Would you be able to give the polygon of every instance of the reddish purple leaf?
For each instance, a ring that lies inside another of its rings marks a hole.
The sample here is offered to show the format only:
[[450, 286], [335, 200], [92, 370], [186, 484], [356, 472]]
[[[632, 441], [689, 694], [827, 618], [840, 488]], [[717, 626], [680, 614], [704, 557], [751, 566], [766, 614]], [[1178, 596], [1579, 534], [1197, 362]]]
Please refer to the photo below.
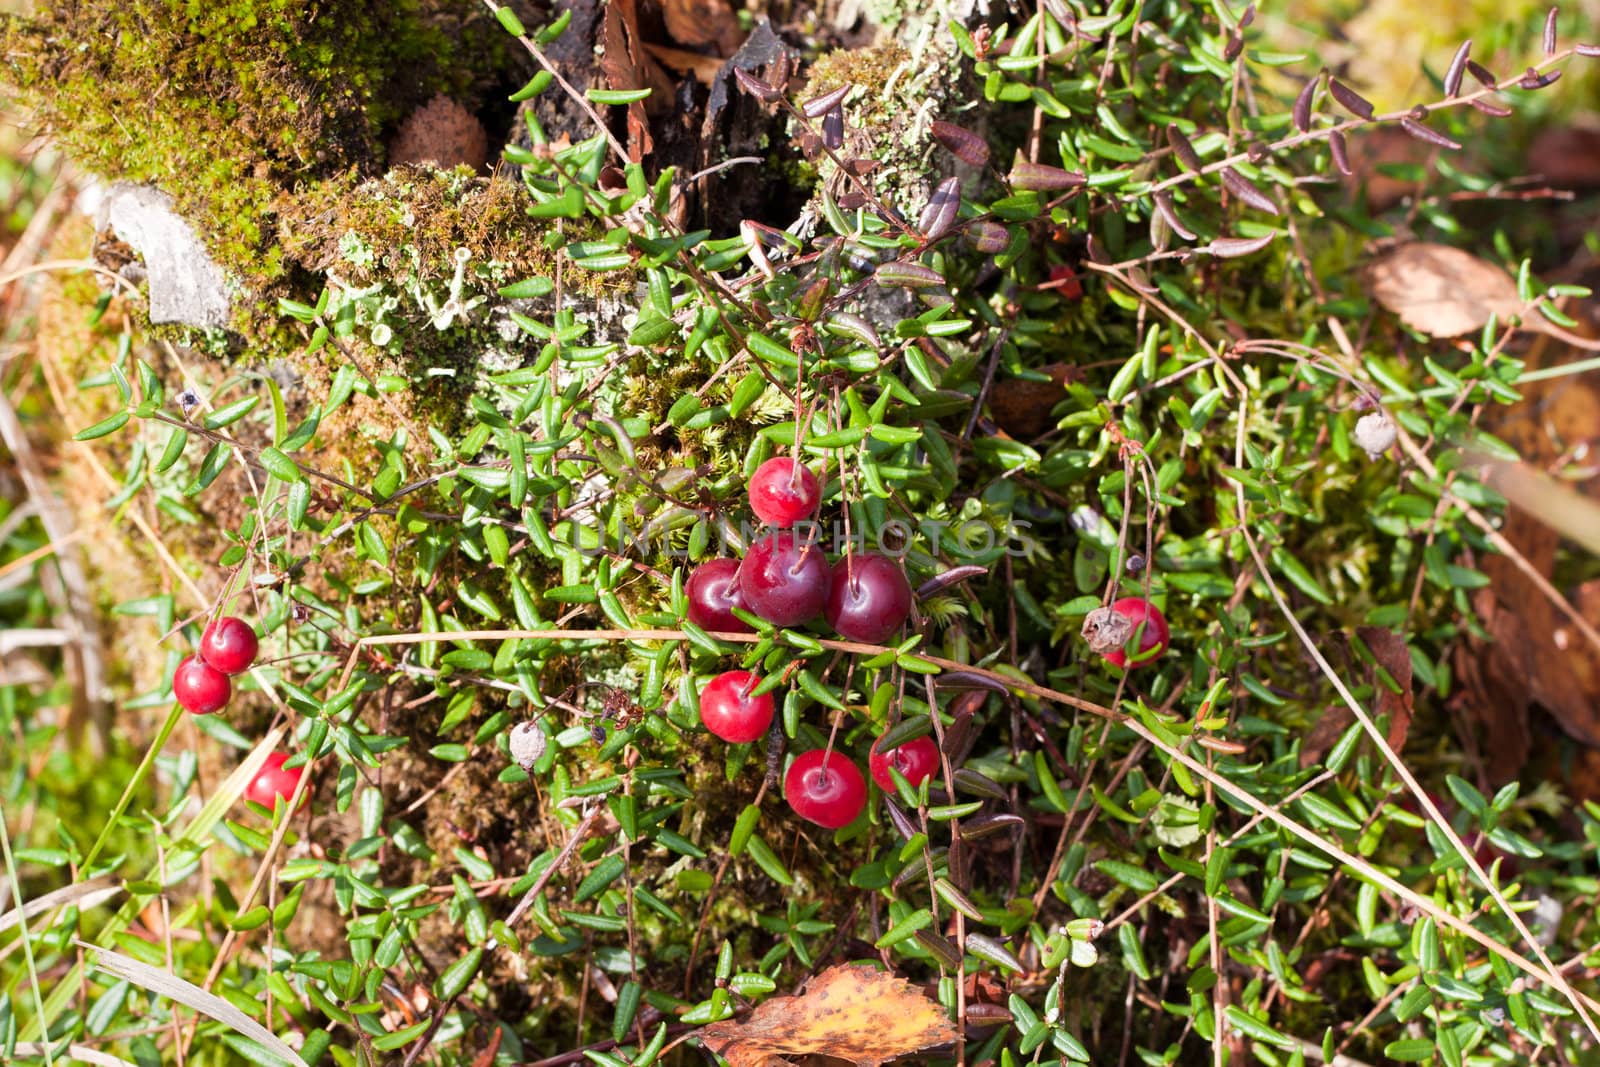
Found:
[[1512, 109], [1494, 104], [1486, 100], [1478, 98], [1473, 98], [1468, 101], [1471, 106], [1483, 113], [1492, 117], [1501, 118], [1506, 117], [1512, 114]]
[[842, 107], [834, 107], [823, 116], [822, 127], [822, 141], [829, 150], [838, 151], [844, 144], [845, 121]]
[[1311, 78], [1300, 91], [1294, 103], [1292, 114], [1295, 127], [1299, 132], [1304, 133], [1309, 132], [1313, 98], [1321, 75]]
[[954, 176], [940, 182], [933, 191], [918, 221], [917, 229], [927, 241], [935, 240], [948, 232], [954, 222], [960, 207], [960, 180]]
[[1179, 128], [1174, 124], [1169, 124], [1166, 130], [1167, 139], [1175, 155], [1183, 166], [1192, 172], [1199, 172], [1202, 168], [1202, 163], [1192, 144]]
[[744, 90], [764, 102], [770, 103], [779, 99], [782, 95], [780, 90], [764, 81], [757, 78], [742, 68], [735, 66], [734, 71], [735, 79]]
[[880, 287], [925, 288], [943, 285], [946, 281], [937, 271], [921, 264], [906, 260], [896, 260], [879, 267], [873, 276]]
[[983, 167], [989, 162], [990, 150], [988, 144], [979, 136], [964, 128], [941, 120], [937, 120], [932, 123], [931, 132], [935, 139], [947, 150], [963, 162], [975, 167]]
[[849, 83], [825, 94], [812, 98], [802, 104], [802, 112], [809, 118], [815, 119], [826, 114], [842, 102], [854, 86]]
[[1446, 72], [1443, 83], [1444, 90], [1447, 97], [1455, 97], [1459, 91], [1468, 60], [1472, 42], [1469, 38], [1461, 44], [1455, 54]]
[[1158, 211], [1168, 226], [1176, 233], [1188, 241], [1196, 238], [1197, 234], [1184, 225], [1179, 217], [1169, 194], [1164, 191], [1154, 193], [1154, 200]]
[[1343, 175], [1349, 176], [1354, 173], [1349, 160], [1346, 139], [1342, 131], [1334, 130], [1330, 136], [1329, 143], [1333, 162]]
[[1243, 34], [1236, 30], [1230, 33], [1223, 50], [1222, 57], [1226, 62], [1233, 62], [1242, 52], [1244, 44]]
[[1221, 172], [1223, 183], [1234, 195], [1247, 204], [1259, 210], [1275, 215], [1280, 213], [1276, 204], [1263, 192], [1232, 167], [1224, 167]]
[[[980, 576], [989, 572], [987, 568], [975, 565], [965, 565], [949, 569], [923, 583], [916, 590], [917, 599], [925, 599], [967, 579]], [[950, 685], [948, 676], [940, 676], [940, 687]]]
[[1058, 191], [1082, 186], [1087, 180], [1084, 174], [1021, 159], [1013, 165], [1008, 179], [1015, 189], [1027, 191]]
[[1421, 141], [1443, 148], [1454, 150], [1459, 150], [1461, 145], [1435, 130], [1408, 116], [1399, 120], [1401, 126], [1408, 134]]
[[1206, 246], [1198, 250], [1224, 258], [1236, 258], [1252, 254], [1265, 248], [1277, 237], [1276, 232], [1257, 238], [1248, 238], [1218, 237]]
[[1543, 35], [1544, 55], [1549, 56], [1555, 54], [1557, 42], [1557, 26], [1558, 8], [1553, 6], [1547, 12]]
[[1357, 117], [1366, 120], [1373, 119], [1374, 107], [1372, 103], [1336, 79], [1329, 78], [1329, 92], [1340, 105]]
[[1600, 45], [1594, 45], [1585, 43], [1581, 43], [1574, 46], [1574, 51], [1579, 55], [1587, 57], [1600, 57]]
[[1467, 69], [1484, 88], [1495, 89], [1498, 84], [1495, 76], [1484, 67], [1475, 61], [1469, 59], [1466, 64]]
[[1558, 80], [1562, 73], [1559, 69], [1542, 74], [1531, 66], [1519, 80], [1519, 87], [1528, 90], [1536, 90], [1544, 88]]
[[970, 224], [966, 230], [967, 238], [976, 251], [989, 255], [995, 255], [1005, 250], [1010, 245], [1010, 231], [1002, 224], [989, 220], [978, 220]]

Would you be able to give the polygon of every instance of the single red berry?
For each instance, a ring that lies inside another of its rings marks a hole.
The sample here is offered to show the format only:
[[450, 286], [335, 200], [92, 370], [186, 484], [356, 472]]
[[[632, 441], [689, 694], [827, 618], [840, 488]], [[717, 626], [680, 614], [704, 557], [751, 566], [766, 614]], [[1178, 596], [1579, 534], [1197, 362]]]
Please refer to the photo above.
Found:
[[228, 616], [213, 621], [206, 628], [200, 641], [199, 656], [206, 664], [227, 675], [236, 675], [248, 670], [255, 660], [259, 647], [258, 638], [249, 624], [236, 617]]
[[894, 793], [895, 785], [890, 770], [891, 766], [902, 774], [913, 787], [917, 787], [935, 772], [939, 764], [939, 751], [933, 739], [924, 735], [887, 751], [879, 751], [882, 737], [875, 743], [869, 755], [869, 770], [874, 781], [886, 792]]
[[745, 743], [757, 740], [765, 735], [774, 717], [774, 702], [770, 693], [751, 695], [752, 690], [761, 682], [759, 676], [745, 670], [732, 670], [719, 675], [706, 686], [700, 697], [700, 714], [702, 722], [712, 734], [729, 743]]
[[231, 695], [231, 685], [228, 676], [195, 656], [188, 656], [179, 664], [174, 674], [173, 687], [175, 699], [187, 711], [193, 714], [211, 714], [226, 705]]
[[684, 587], [688, 603], [687, 617], [690, 621], [707, 630], [738, 633], [753, 632], [753, 628], [731, 612], [733, 607], [749, 610], [735, 580], [740, 568], [740, 560], [725, 558], [707, 560], [695, 568]]
[[820, 546], [786, 531], [771, 534], [751, 546], [741, 566], [738, 578], [740, 592], [752, 612], [777, 626], [796, 626], [812, 619], [823, 610], [828, 596], [830, 567]]
[[784, 778], [784, 795], [793, 810], [804, 819], [827, 828], [836, 829], [846, 826], [858, 816], [866, 804], [866, 783], [856, 765], [840, 752], [818, 749], [802, 753], [794, 758]]
[[752, 510], [765, 522], [778, 527], [787, 527], [814, 514], [820, 499], [820, 485], [814, 473], [808, 468], [787, 457], [777, 457], [764, 462], [750, 479], [748, 490]]
[[[283, 765], [290, 757], [287, 753], [275, 752], [269, 755], [266, 761], [245, 789], [245, 799], [271, 809], [275, 806], [276, 799], [280, 797], [287, 802], [293, 795], [305, 770], [305, 765], [286, 771]], [[309, 800], [309, 792], [302, 796], [302, 808]]]
[[911, 609], [912, 591], [901, 566], [880, 554], [863, 554], [840, 560], [832, 569], [825, 615], [828, 622], [842, 638], [879, 645], [903, 626]]
[[[1131, 665], [1136, 668], [1152, 662], [1161, 656], [1169, 645], [1170, 629], [1161, 611], [1149, 601], [1142, 598], [1130, 597], [1117, 600], [1111, 606], [1112, 610], [1127, 620], [1138, 633], [1138, 648]], [[1117, 667], [1129, 667], [1129, 661], [1125, 648], [1119, 648], [1106, 653], [1105, 659]]]

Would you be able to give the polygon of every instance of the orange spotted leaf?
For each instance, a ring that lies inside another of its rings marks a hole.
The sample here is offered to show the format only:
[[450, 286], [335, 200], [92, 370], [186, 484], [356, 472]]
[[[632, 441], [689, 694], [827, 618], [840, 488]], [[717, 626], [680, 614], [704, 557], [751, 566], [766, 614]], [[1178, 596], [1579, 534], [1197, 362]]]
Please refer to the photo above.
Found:
[[838, 965], [811, 979], [798, 995], [773, 997], [760, 1005], [743, 1021], [730, 1020], [705, 1026], [699, 1035], [709, 1049], [723, 1056], [731, 1067], [767, 1067], [771, 1060], [817, 1054], [853, 1062], [858, 1067], [877, 1067], [885, 1061], [956, 1040], [956, 1032], [942, 1007], [903, 979], [868, 966]]

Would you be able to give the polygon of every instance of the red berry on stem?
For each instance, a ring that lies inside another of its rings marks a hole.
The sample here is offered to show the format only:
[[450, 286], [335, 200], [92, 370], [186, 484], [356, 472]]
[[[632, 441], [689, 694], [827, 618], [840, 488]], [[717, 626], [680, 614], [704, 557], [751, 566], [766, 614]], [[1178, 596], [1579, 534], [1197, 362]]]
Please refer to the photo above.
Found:
[[[286, 801], [292, 797], [305, 770], [305, 765], [286, 771], [283, 766], [290, 757], [287, 753], [275, 752], [268, 756], [266, 761], [245, 789], [244, 795], [246, 799], [270, 809], [274, 807], [277, 798], [281, 797]], [[309, 800], [309, 792], [302, 797], [302, 808]]]
[[795, 757], [784, 778], [784, 795], [793, 810], [804, 819], [829, 829], [836, 829], [846, 826], [860, 814], [866, 803], [866, 784], [858, 768], [843, 754], [819, 749], [805, 752]]
[[[1116, 600], [1110, 609], [1131, 623], [1130, 641], [1134, 630], [1138, 632], [1138, 645], [1132, 663], [1135, 668], [1152, 662], [1161, 656], [1169, 645], [1170, 629], [1161, 611], [1149, 601], [1142, 598], [1130, 597]], [[1106, 653], [1105, 660], [1119, 667], [1129, 667], [1129, 659], [1125, 649], [1119, 648]]]
[[820, 485], [814, 473], [808, 468], [787, 457], [777, 457], [764, 462], [749, 480], [748, 491], [752, 510], [765, 522], [778, 527], [788, 527], [814, 513], [820, 500]]
[[901, 567], [892, 560], [878, 554], [863, 554], [843, 559], [833, 566], [825, 612], [826, 620], [842, 638], [879, 645], [903, 626], [911, 609], [912, 591]]
[[812, 619], [822, 611], [828, 598], [830, 568], [820, 546], [786, 531], [772, 534], [751, 546], [741, 566], [738, 579], [741, 594], [752, 612], [776, 626], [795, 626]]
[[882, 737], [875, 743], [869, 755], [869, 770], [874, 781], [886, 792], [893, 793], [896, 785], [890, 772], [891, 766], [902, 774], [913, 787], [917, 787], [935, 772], [939, 764], [939, 751], [933, 739], [924, 735], [887, 751], [879, 751]]
[[687, 616], [690, 621], [707, 630], [722, 632], [753, 632], [753, 628], [732, 613], [733, 606], [749, 610], [735, 579], [740, 569], [740, 561], [726, 558], [707, 560], [695, 568], [684, 587], [688, 602]]
[[231, 695], [231, 685], [227, 676], [196, 656], [188, 656], [179, 664], [174, 674], [173, 689], [175, 699], [185, 710], [193, 714], [211, 714], [226, 705]]
[[700, 714], [702, 722], [712, 734], [729, 743], [745, 743], [757, 740], [765, 735], [774, 717], [774, 702], [770, 692], [751, 696], [751, 691], [760, 683], [760, 677], [748, 671], [734, 670], [719, 675], [708, 684], [700, 695]]
[[228, 616], [213, 621], [206, 628], [199, 644], [199, 656], [206, 664], [227, 675], [236, 675], [248, 670], [255, 660], [259, 647], [257, 636], [249, 624], [236, 617]]

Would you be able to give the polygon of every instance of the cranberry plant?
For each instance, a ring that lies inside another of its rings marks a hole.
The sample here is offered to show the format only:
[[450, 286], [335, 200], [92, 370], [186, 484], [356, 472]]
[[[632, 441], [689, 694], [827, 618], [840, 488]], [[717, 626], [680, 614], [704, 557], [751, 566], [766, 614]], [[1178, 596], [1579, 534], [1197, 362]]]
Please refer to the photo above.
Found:
[[[227, 1014], [152, 990], [113, 951], [218, 997], [307, 1062], [655, 1064], [674, 1043], [837, 960], [872, 959], [931, 986], [965, 1035], [941, 1061], [1215, 1062], [1576, 1060], [1599, 1039], [1589, 918], [1559, 914], [1595, 888], [1596, 811], [1558, 822], [1550, 800], [1472, 780], [1441, 713], [1499, 499], [1461, 462], [1459, 446], [1506, 450], [1475, 426], [1484, 408], [1516, 399], [1518, 323], [1495, 320], [1455, 347], [1409, 332], [1367, 302], [1355, 271], [1364, 241], [1412, 230], [1469, 242], [1449, 216], [1452, 183], [1492, 195], [1496, 155], [1445, 164], [1592, 48], [1546, 37], [1526, 71], [1501, 79], [1462, 47], [1427, 98], [1384, 113], [1308, 56], [1271, 52], [1250, 9], [1157, 3], [1041, 4], [1020, 22], [936, 27], [947, 79], [971, 90], [966, 108], [862, 129], [852, 117], [894, 80], [813, 95], [757, 68], [735, 67], [736, 92], [791, 128], [800, 164], [821, 175], [801, 219], [686, 220], [686, 174], [635, 160], [601, 113], [638, 94], [574, 87], [569, 102], [602, 123], [577, 142], [532, 138], [503, 152], [552, 269], [466, 296], [472, 247], [453, 253], [455, 285], [424, 325], [476, 345], [475, 318], [504, 328], [460, 365], [406, 365], [407, 330], [373, 327], [374, 297], [325, 278], [279, 304], [290, 356], [324, 391], [297, 399], [245, 361], [178, 368], [138, 328], [92, 389], [111, 400], [81, 439], [124, 449], [121, 502], [151, 503], [154, 545], [208, 531], [208, 579], [121, 601], [117, 613], [160, 615], [167, 677], [147, 701], [200, 711], [188, 741], [250, 753], [211, 796], [169, 772], [157, 807], [131, 803], [173, 759], [174, 707], [108, 819], [18, 855], [69, 883], [125, 878], [126, 902], [29, 930], [0, 1008], [7, 1057], [95, 1046], [140, 1063], [285, 1055]], [[1374, 212], [1362, 199], [1352, 149], [1377, 128], [1399, 129], [1429, 152], [1429, 178], [1409, 204]], [[234, 681], [189, 654], [217, 615], [243, 615], [262, 640]], [[870, 145], [922, 139], [927, 191], [911, 211], [876, 175]], [[1395, 751], [1396, 664], [1373, 652], [1363, 627], [1403, 639], [1423, 745]], [[533, 31], [491, 3], [503, 27], [539, 58], [565, 26]], [[1377, 413], [1395, 442], [1369, 455], [1354, 427]], [[1562, 315], [1522, 262], [1527, 314]], [[157, 843], [157, 861], [104, 845], [134, 828]], [[152, 903], [186, 936], [143, 936]], [[567, 90], [541, 72], [518, 99]], [[1350, 725], [1313, 742], [1333, 705]]]

